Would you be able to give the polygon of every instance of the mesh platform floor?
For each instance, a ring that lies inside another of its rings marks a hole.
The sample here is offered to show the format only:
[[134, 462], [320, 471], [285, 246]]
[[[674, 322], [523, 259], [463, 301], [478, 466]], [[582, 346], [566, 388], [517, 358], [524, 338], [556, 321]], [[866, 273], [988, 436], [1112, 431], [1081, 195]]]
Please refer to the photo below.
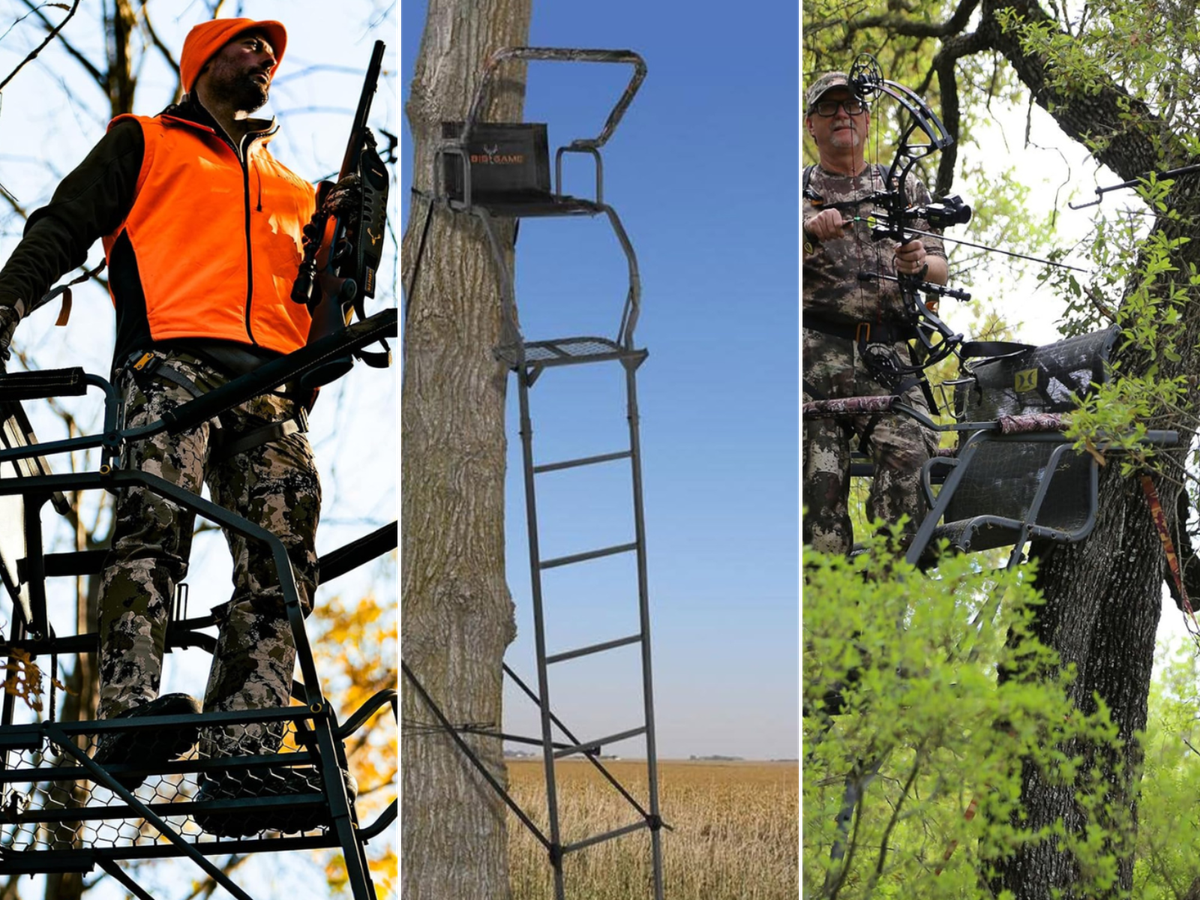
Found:
[[[588, 336], [530, 342], [524, 343], [524, 364], [529, 365], [548, 366], [574, 364], [625, 358], [645, 357], [646, 350], [630, 350], [607, 338]], [[497, 348], [495, 352], [497, 357], [513, 366], [521, 365], [521, 347], [517, 345], [505, 345]]]
[[[195, 746], [177, 761], [154, 766], [167, 772], [149, 775], [132, 793], [191, 842], [216, 842], [224, 839], [206, 831], [197, 817], [225, 832], [231, 829], [241, 832], [223, 836], [235, 839], [276, 834], [326, 834], [330, 825], [316, 823], [324, 817], [325, 800], [314, 792], [320, 790], [321, 778], [311, 763], [295, 767], [313, 786], [310, 792], [297, 795], [295, 778], [286, 784], [279, 773], [301, 748], [290, 724], [279, 753], [248, 757], [235, 750], [231, 761], [254, 765], [202, 774], [195, 770], [199, 755]], [[49, 742], [43, 748], [8, 750], [0, 811], [0, 843], [8, 853], [149, 847], [166, 843], [159, 831], [112, 789], [91, 780], [91, 775], [59, 747]], [[220, 778], [221, 790], [211, 792], [211, 799], [238, 810], [225, 817], [214, 811], [196, 813], [192, 809], [203, 779]], [[301, 796], [311, 799], [313, 804], [286, 810], [246, 810], [246, 800], [237, 797], [270, 797], [265, 806], [298, 803]], [[94, 735], [79, 735], [74, 740], [91, 755], [95, 747]], [[255, 828], [266, 820], [276, 827]]]

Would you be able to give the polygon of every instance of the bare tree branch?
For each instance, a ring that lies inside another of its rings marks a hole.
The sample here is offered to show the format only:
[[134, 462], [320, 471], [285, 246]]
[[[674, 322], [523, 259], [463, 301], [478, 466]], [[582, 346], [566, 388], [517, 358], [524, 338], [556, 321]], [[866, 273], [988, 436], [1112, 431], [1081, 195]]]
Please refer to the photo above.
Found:
[[[180, 66], [171, 51], [159, 37], [151, 22], [148, 12], [148, 0], [141, 0], [141, 11], [142, 21], [153, 45], [159, 50], [173, 71], [179, 72]], [[182, 83], [176, 88], [176, 98], [182, 93]]]
[[964, 0], [949, 19], [943, 22], [932, 22], [913, 19], [891, 11], [880, 15], [857, 17], [843, 23], [848, 30], [844, 44], [848, 47], [854, 34], [865, 29], [878, 28], [885, 29], [889, 34], [922, 38], [935, 37], [944, 38], [959, 34], [966, 28], [971, 16], [978, 6], [980, 0]]
[[[0, 91], [6, 86], [24, 66], [37, 57], [41, 51], [57, 36], [65, 25], [75, 14], [78, 8], [80, 0], [75, 0], [64, 19], [58, 25], [53, 27], [43, 42], [28, 55], [0, 84]], [[49, 25], [48, 20], [41, 14], [39, 9], [35, 8], [32, 11], [37, 13], [40, 18]], [[47, 5], [66, 8], [65, 4], [52, 3]], [[29, 6], [29, 0], [25, 1]], [[62, 43], [66, 44], [65, 38]]]
[[[60, 42], [70, 55], [76, 59], [102, 87], [104, 83], [104, 76], [96, 67], [63, 36], [59, 35]], [[31, 0], [23, 0], [26, 6], [40, 19], [47, 29], [52, 31], [51, 38], [61, 26], [54, 26]], [[78, 6], [79, 0], [75, 0], [75, 6]]]
[[[951, 189], [958, 152], [958, 140], [960, 133], [960, 111], [956, 65], [960, 58], [990, 49], [988, 38], [975, 33], [964, 35], [958, 34], [945, 40], [941, 49], [934, 58], [930, 73], [937, 72], [942, 108], [942, 120], [949, 134], [956, 141], [940, 155], [935, 193], [940, 196], [945, 194]], [[974, 0], [967, 0], [955, 15], [967, 7], [974, 8]]]
[[29, 214], [14, 196], [6, 190], [0, 192], [11, 208], [16, 212], [24, 219], [28, 219]]

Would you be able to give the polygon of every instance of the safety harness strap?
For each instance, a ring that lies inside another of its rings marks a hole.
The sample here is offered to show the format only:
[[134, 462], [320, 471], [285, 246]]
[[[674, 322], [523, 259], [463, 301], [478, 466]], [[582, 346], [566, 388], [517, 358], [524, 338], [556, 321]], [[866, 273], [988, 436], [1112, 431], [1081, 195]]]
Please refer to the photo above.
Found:
[[287, 420], [258, 428], [231, 439], [220, 439], [210, 451], [209, 460], [211, 464], [219, 464], [263, 444], [280, 440], [290, 435], [308, 433], [307, 417], [301, 408], [296, 416]]
[[195, 382], [184, 375], [168, 367], [163, 367], [163, 358], [150, 351], [132, 353], [127, 361], [126, 366], [132, 374], [134, 379], [141, 385], [147, 377], [153, 376], [164, 381], [170, 382], [186, 390], [194, 399], [205, 393]]
[[803, 378], [802, 383], [803, 391], [811, 396], [814, 401], [823, 401], [829, 399], [828, 395], [823, 391], [815, 387], [807, 378]]
[[[227, 435], [218, 416], [209, 420], [214, 430], [210, 440], [209, 463], [217, 465], [264, 444], [280, 440], [290, 435], [308, 433], [307, 414], [301, 405], [296, 415], [286, 420], [264, 426], [236, 435]], [[208, 392], [188, 377], [168, 366], [164, 366], [162, 357], [151, 352], [139, 352], [131, 355], [125, 365], [139, 384], [151, 377], [172, 383], [183, 388], [194, 398], [199, 398]]]
[[1143, 475], [1141, 479], [1142, 488], [1147, 499], [1153, 521], [1163, 546], [1168, 566], [1176, 589], [1180, 607], [1189, 617], [1194, 615], [1186, 590], [1182, 576], [1178, 558], [1170, 534], [1165, 515], [1154, 484], [1149, 475]]
[[975, 358], [1007, 356], [1033, 349], [1035, 345], [1017, 342], [997, 341], [968, 341], [960, 344], [957, 353], [960, 358]]
[[859, 321], [852, 323], [836, 322], [810, 314], [802, 317], [802, 328], [813, 330], [832, 337], [864, 343], [882, 343], [891, 344], [908, 341], [916, 336], [914, 328], [906, 323], [888, 321], [884, 322]]

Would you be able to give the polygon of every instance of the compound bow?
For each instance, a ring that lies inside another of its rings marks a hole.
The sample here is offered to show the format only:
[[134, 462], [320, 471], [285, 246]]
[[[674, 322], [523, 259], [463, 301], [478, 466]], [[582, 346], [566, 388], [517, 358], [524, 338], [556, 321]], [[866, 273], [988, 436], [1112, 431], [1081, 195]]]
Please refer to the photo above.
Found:
[[[921, 206], [911, 206], [907, 193], [908, 176], [919, 160], [952, 146], [954, 141], [936, 114], [923, 98], [908, 88], [883, 77], [879, 62], [872, 54], [863, 53], [857, 57], [848, 74], [849, 87], [856, 97], [865, 103], [881, 93], [895, 100], [907, 112], [907, 123], [899, 136], [897, 150], [886, 172], [884, 189], [868, 198], [877, 208], [873, 216], [872, 237], [877, 240], [888, 238], [902, 245], [915, 239], [919, 232], [908, 227], [923, 219], [936, 229], [970, 222], [971, 208], [956, 195]], [[969, 293], [925, 281], [923, 272], [914, 274], [899, 273], [895, 276], [863, 273], [861, 280], [892, 279], [898, 283], [906, 318], [913, 327], [921, 345], [921, 360], [910, 366], [898, 366], [893, 381], [906, 374], [915, 374], [955, 353], [963, 344], [963, 335], [952, 331], [937, 315], [937, 299], [921, 302], [920, 292], [932, 297], [948, 296], [963, 301], [971, 299]], [[913, 140], [918, 131], [928, 142], [922, 143]]]

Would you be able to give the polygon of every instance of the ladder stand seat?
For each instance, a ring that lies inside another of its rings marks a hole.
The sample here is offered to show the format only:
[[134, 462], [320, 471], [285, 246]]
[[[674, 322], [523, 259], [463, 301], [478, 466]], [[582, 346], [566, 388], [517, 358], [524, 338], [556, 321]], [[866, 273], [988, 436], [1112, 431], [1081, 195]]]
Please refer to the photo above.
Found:
[[[1016, 566], [1028, 539], [1044, 539], [1069, 543], [1084, 540], [1094, 528], [1098, 511], [1098, 459], [1093, 454], [1073, 449], [1074, 440], [1066, 438], [1066, 414], [1111, 377], [1109, 361], [1120, 329], [1113, 328], [974, 362], [968, 369], [969, 377], [956, 381], [954, 407], [957, 424], [938, 425], [921, 412], [905, 405], [898, 397], [875, 396], [816, 401], [804, 404], [804, 419], [833, 418], [871, 414], [904, 414], [935, 431], [954, 431], [960, 435], [959, 446], [948, 454], [943, 450], [923, 464], [921, 484], [930, 510], [921, 522], [905, 557], [911, 565], [932, 563], [929, 547], [943, 540], [956, 552], [971, 552], [1012, 546], [1008, 567]], [[1179, 438], [1174, 431], [1148, 431], [1142, 441], [1148, 445], [1173, 445]], [[850, 462], [850, 475], [872, 475], [874, 466], [857, 454]], [[935, 496], [933, 485], [943, 485]]]
[[[933, 531], [933, 543], [943, 540], [962, 552], [987, 550], [1016, 543], [1024, 529], [1029, 537], [1074, 542], [1084, 539], [1094, 526], [1098, 493], [1098, 468], [1095, 458], [1072, 451], [1070, 442], [1058, 434], [1053, 442], [987, 440], [979, 444], [974, 458], [969, 461], [970, 470], [958, 485], [943, 514], [945, 522]], [[927, 464], [930, 471], [950, 466], [949, 460], [937, 459]]]
[[495, 194], [475, 194], [469, 207], [464, 201], [451, 199], [447, 202], [453, 210], [461, 212], [474, 208], [484, 208], [491, 216], [518, 218], [543, 218], [573, 216], [594, 216], [605, 212], [604, 205], [592, 200], [560, 195], [537, 193], [520, 194], [520, 193]]
[[[970, 552], [1013, 546], [1010, 566], [1018, 563], [1024, 543], [1032, 538], [1074, 543], [1085, 538], [1095, 525], [1098, 500], [1098, 464], [1092, 455], [1075, 451], [1060, 428], [1005, 435], [1001, 429], [975, 431], [961, 441], [955, 458], [935, 457], [926, 463], [921, 476], [931, 511], [919, 529], [909, 555], [915, 559], [931, 544], [944, 538], [955, 551]], [[973, 421], [1043, 417], [1050, 427], [1110, 377], [1109, 360], [1118, 332], [1115, 327], [1015, 353], [975, 362], [971, 377], [956, 385], [954, 407], [962, 420]], [[930, 486], [932, 473], [942, 472], [945, 484], [935, 499]]]

